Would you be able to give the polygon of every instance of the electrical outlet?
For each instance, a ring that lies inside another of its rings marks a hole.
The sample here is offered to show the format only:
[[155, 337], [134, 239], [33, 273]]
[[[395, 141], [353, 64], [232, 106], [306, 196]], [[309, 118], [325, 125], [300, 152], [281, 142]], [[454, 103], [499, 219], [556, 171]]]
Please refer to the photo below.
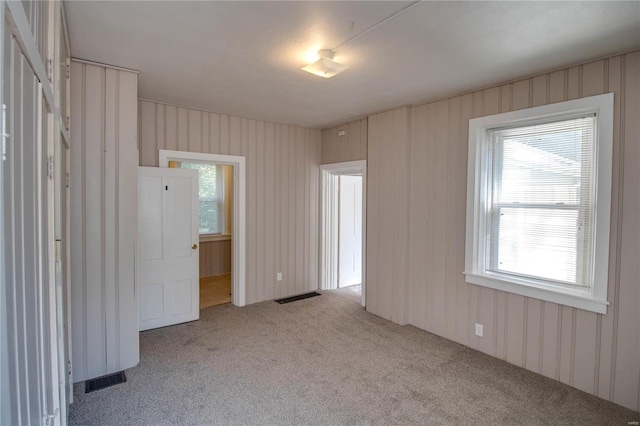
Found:
[[282, 272], [278, 272], [277, 274], [277, 278], [276, 276], [277, 281], [282, 281]]
[[475, 332], [476, 336], [483, 337], [483, 325], [481, 324], [476, 323], [475, 326]]

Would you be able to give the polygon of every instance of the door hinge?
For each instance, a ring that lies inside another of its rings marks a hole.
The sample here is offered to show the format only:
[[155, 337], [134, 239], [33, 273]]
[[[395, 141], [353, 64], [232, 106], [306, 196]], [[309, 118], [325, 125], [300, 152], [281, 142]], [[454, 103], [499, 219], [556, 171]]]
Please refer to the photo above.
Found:
[[54, 156], [48, 156], [47, 163], [47, 174], [50, 180], [54, 180], [55, 168], [55, 161]]
[[53, 83], [53, 60], [51, 59], [50, 58], [47, 62], [47, 76], [50, 82]]
[[66, 74], [66, 78], [69, 79], [70, 77], [70, 66], [68, 60], [66, 64], [65, 63]]
[[70, 178], [69, 173], [66, 173], [66, 188], [69, 188], [70, 186]]
[[45, 414], [43, 417], [43, 418], [45, 425], [49, 425], [53, 423], [50, 422], [57, 417], [59, 413], [59, 408], [56, 408], [56, 409], [53, 414]]
[[10, 135], [7, 132], [6, 122], [7, 120], [7, 108], [6, 104], [2, 104], [2, 118], [1, 123], [2, 127], [1, 131], [2, 135], [2, 160], [5, 161], [6, 159], [7, 143]]

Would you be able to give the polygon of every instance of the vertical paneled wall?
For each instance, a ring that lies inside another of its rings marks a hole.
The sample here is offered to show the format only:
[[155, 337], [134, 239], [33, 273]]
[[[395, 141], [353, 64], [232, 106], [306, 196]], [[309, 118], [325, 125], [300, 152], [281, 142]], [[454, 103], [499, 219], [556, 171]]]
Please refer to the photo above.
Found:
[[0, 233], [3, 254], [1, 299], [2, 303], [2, 385], [2, 424], [36, 424], [58, 402], [49, 398], [41, 389], [51, 392], [51, 341], [57, 337], [49, 333], [50, 322], [56, 320], [55, 313], [50, 311], [49, 299], [55, 288], [50, 276], [49, 264], [53, 256], [50, 251], [48, 222], [40, 217], [47, 217], [48, 179], [42, 172], [45, 168], [45, 157], [42, 153], [48, 153], [48, 139], [39, 123], [46, 119], [47, 111], [42, 110], [43, 99], [37, 76], [8, 29], [4, 26], [2, 39], [4, 52], [2, 73], [4, 77], [3, 96], [7, 111], [4, 131], [11, 137], [6, 142], [6, 153], [2, 159], [2, 218]]
[[[66, 251], [57, 249], [68, 244], [66, 233], [60, 232], [68, 223], [67, 216], [57, 216], [62, 199], [58, 190], [64, 180], [59, 178], [60, 164], [64, 162], [60, 147], [68, 144], [67, 134], [58, 126], [61, 116], [58, 106], [64, 95], [59, 89], [61, 80], [66, 78], [55, 70], [63, 60], [54, 45], [63, 27], [61, 2], [28, 0], [18, 1], [0, 1], [0, 82], [0, 102], [3, 108], [3, 119], [0, 124], [3, 146], [0, 164], [0, 282], [0, 424], [66, 424], [69, 400], [68, 387], [68, 357], [66, 285], [61, 266], [69, 260]], [[47, 73], [47, 64], [53, 68]]]
[[[364, 119], [328, 129], [322, 131], [322, 139], [321, 160], [322, 164], [326, 164], [367, 159], [368, 127], [368, 119]], [[344, 132], [344, 136], [339, 136], [339, 132]]]
[[[640, 264], [640, 93], [640, 52], [634, 52], [412, 108], [411, 115], [410, 161], [397, 153], [406, 150], [404, 142], [393, 129], [397, 125], [393, 115], [406, 115], [405, 108], [369, 117], [368, 254], [368, 309], [386, 318], [393, 318], [393, 297], [404, 282], [408, 287], [408, 323], [635, 410], [640, 409]], [[611, 304], [604, 315], [468, 284], [463, 279], [464, 260], [468, 123], [470, 118], [574, 99], [609, 92], [615, 93], [614, 152], [608, 298]], [[405, 243], [409, 248], [409, 270], [403, 277], [392, 259], [400, 253]], [[395, 240], [406, 235], [404, 211], [409, 214], [410, 238], [402, 243]], [[473, 328], [476, 322], [484, 324], [484, 338], [475, 337]], [[410, 189], [409, 197], [393, 194], [405, 185]], [[402, 179], [408, 167], [410, 175], [407, 183]]]
[[402, 108], [371, 116], [368, 120], [367, 204], [367, 220], [366, 307], [370, 312], [404, 325], [408, 319], [407, 298], [409, 247], [409, 212], [408, 207], [409, 198], [410, 108]]
[[[318, 172], [320, 161], [321, 131], [236, 117], [147, 101], [139, 101], [140, 164], [144, 166], [158, 166], [158, 150], [163, 149], [245, 156], [247, 166], [246, 233], [247, 239], [246, 270], [246, 304], [303, 293], [317, 288], [318, 228]], [[276, 272], [283, 272], [283, 281], [276, 282]]]
[[74, 381], [87, 380], [137, 365], [139, 358], [137, 300], [135, 289], [135, 250], [137, 192], [137, 73], [74, 61], [71, 66], [72, 122], [71, 137], [74, 148], [71, 152], [71, 279], [72, 289], [73, 375]]
[[226, 240], [216, 241], [200, 241], [199, 262], [199, 271], [200, 277], [212, 276], [231, 273], [232, 265], [231, 259], [232, 255], [231, 246], [231, 239]]

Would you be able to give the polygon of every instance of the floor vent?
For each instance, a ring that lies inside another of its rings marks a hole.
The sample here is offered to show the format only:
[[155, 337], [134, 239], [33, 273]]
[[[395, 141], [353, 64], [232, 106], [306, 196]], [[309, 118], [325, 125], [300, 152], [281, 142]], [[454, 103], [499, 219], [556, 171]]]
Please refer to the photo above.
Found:
[[317, 296], [320, 296], [321, 294], [317, 292], [310, 292], [312, 293], [308, 293], [295, 296], [282, 299], [276, 300], [277, 303], [282, 304], [289, 303]]
[[126, 378], [124, 370], [116, 373], [104, 376], [94, 379], [85, 381], [85, 393], [88, 393], [105, 388], [118, 384], [126, 382]]

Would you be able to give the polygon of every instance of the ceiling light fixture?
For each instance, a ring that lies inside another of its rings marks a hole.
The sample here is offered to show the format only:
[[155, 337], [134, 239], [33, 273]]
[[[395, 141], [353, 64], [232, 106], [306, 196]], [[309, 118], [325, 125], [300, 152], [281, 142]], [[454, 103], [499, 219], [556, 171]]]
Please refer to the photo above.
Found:
[[301, 69], [312, 74], [325, 78], [330, 78], [334, 76], [348, 68], [347, 66], [334, 61], [334, 52], [330, 50], [319, 50], [318, 53], [319, 59], [315, 62], [302, 68]]
[[[407, 12], [425, 0], [417, 0], [390, 15], [373, 25], [345, 40], [331, 50], [327, 49], [317, 51], [319, 58], [317, 61], [302, 68], [302, 70], [324, 78], [330, 78], [347, 69], [349, 67], [333, 60], [335, 51], [346, 44], [359, 38], [389, 21]], [[355, 21], [352, 21], [352, 29], [354, 29]]]

